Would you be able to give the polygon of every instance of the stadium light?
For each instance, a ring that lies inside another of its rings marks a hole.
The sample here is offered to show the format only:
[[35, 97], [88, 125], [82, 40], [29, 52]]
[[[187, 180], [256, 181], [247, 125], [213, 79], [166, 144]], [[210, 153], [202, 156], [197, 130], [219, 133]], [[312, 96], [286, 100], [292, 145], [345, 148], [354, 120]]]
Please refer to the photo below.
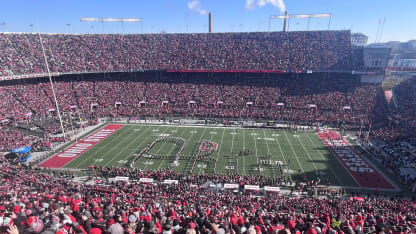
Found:
[[288, 15], [287, 13], [284, 15], [271, 15], [269, 19], [269, 32], [270, 30], [270, 21], [274, 19], [281, 19], [285, 20], [284, 23], [283, 31], [286, 31], [286, 20], [288, 25], [289, 25], [289, 19], [295, 19], [293, 18], [303, 19], [308, 18], [308, 21], [307, 30], [309, 30], [309, 23], [311, 18], [329, 18], [328, 25], [328, 30], [329, 30], [331, 18], [331, 14], [327, 13], [311, 14], [300, 14]]
[[141, 31], [143, 32], [142, 18], [99, 18], [85, 17], [81, 17], [80, 20], [82, 22], [100, 22], [102, 23], [103, 31], [104, 33], [104, 22], [121, 22], [122, 26], [122, 30], [124, 34], [124, 22], [129, 22], [140, 23], [141, 25]]

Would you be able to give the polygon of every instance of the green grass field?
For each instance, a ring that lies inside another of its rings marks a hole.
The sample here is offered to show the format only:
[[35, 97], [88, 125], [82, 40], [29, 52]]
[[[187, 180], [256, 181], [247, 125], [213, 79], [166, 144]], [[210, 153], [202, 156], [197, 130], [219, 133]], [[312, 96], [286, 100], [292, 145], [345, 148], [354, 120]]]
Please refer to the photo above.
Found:
[[[140, 125], [126, 125], [109, 137], [69, 163], [64, 168], [86, 169], [89, 165], [104, 166], [123, 166], [145, 147], [160, 137], [179, 137], [185, 140], [185, 146], [181, 155], [189, 159], [179, 158], [178, 163], [172, 170], [179, 172], [190, 172], [194, 174], [203, 174], [218, 173], [222, 174], [235, 173], [242, 175], [255, 175], [262, 174], [268, 176], [281, 176], [281, 172], [296, 181], [304, 181], [303, 174], [305, 174], [308, 180], [315, 180], [320, 177], [322, 182], [328, 179], [332, 185], [349, 186], [359, 186], [352, 177], [331, 153], [314, 131], [300, 131], [296, 132], [285, 130], [224, 128], [176, 126]], [[135, 167], [150, 170], [168, 168], [175, 159], [174, 157], [158, 158], [142, 157], [135, 163]], [[175, 155], [180, 149], [182, 145], [174, 142], [157, 142], [148, 152], [154, 155]], [[218, 144], [217, 149], [206, 157], [212, 160], [197, 160], [191, 156], [198, 152], [203, 141], [210, 141]], [[281, 166], [268, 164], [264, 164], [264, 161], [281, 164]], [[248, 151], [248, 154], [243, 156], [238, 153]]]

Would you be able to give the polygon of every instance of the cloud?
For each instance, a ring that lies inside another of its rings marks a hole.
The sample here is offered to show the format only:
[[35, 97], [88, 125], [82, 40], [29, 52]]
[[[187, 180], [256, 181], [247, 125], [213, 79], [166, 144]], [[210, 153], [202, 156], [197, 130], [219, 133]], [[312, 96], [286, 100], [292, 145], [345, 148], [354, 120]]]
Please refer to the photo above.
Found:
[[279, 8], [281, 12], [284, 12], [286, 9], [285, 4], [283, 0], [257, 0], [257, 4], [255, 4], [255, 0], [246, 0], [246, 9], [248, 9], [250, 10], [255, 8], [255, 5], [259, 6], [257, 7], [262, 7], [268, 4], [272, 4], [274, 7]]
[[255, 8], [255, 0], [246, 0], [246, 9], [249, 9], [250, 10]]
[[198, 12], [201, 15], [205, 15], [209, 12], [207, 10], [203, 9], [202, 10], [202, 5], [198, 0], [194, 0], [190, 2], [188, 2], [188, 7], [190, 10]]

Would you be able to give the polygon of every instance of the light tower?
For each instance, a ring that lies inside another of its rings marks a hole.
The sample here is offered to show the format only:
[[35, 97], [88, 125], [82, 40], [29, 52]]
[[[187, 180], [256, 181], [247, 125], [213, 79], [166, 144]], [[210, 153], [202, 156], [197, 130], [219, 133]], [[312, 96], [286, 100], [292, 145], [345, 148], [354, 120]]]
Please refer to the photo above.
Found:
[[212, 15], [210, 11], [208, 17], [209, 15], [208, 19], [209, 17], [208, 21], [209, 19], [208, 25], [209, 23], [209, 31], [207, 32], [212, 33]]
[[330, 13], [316, 14], [304, 14], [288, 15], [287, 11], [286, 10], [285, 15], [273, 15], [269, 17], [269, 32], [270, 30], [270, 24], [271, 20], [276, 19], [283, 19], [284, 21], [283, 30], [284, 32], [288, 30], [289, 28], [289, 23], [291, 18], [308, 18], [308, 21], [307, 30], [309, 30], [309, 23], [311, 18], [329, 18], [328, 23], [328, 31], [330, 27], [331, 15]]
[[104, 22], [121, 22], [122, 26], [122, 30], [124, 34], [124, 22], [136, 22], [141, 24], [141, 29], [142, 33], [143, 31], [142, 19], [140, 18], [97, 18], [83, 17], [79, 19], [82, 22], [100, 22], [102, 23], [103, 31], [104, 33]]

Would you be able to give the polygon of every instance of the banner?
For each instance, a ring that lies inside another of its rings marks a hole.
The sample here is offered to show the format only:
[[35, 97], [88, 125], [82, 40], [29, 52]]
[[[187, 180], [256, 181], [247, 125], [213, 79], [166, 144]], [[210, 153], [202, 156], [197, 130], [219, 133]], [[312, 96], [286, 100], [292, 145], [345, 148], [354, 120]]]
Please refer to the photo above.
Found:
[[166, 184], [178, 184], [178, 180], [172, 180], [166, 179], [166, 181], [165, 179], [163, 183]]
[[244, 189], [247, 190], [254, 190], [258, 191], [259, 190], [259, 186], [257, 185], [244, 185]]
[[144, 183], [153, 183], [153, 179], [151, 178], [141, 178], [140, 177], [139, 182]]
[[239, 187], [239, 185], [237, 184], [224, 184], [224, 188], [227, 189], [238, 189]]
[[264, 189], [265, 191], [272, 192], [280, 192], [280, 188], [278, 187], [265, 186]]
[[116, 176], [115, 179], [115, 181], [123, 181], [128, 182], [129, 181], [129, 177]]

